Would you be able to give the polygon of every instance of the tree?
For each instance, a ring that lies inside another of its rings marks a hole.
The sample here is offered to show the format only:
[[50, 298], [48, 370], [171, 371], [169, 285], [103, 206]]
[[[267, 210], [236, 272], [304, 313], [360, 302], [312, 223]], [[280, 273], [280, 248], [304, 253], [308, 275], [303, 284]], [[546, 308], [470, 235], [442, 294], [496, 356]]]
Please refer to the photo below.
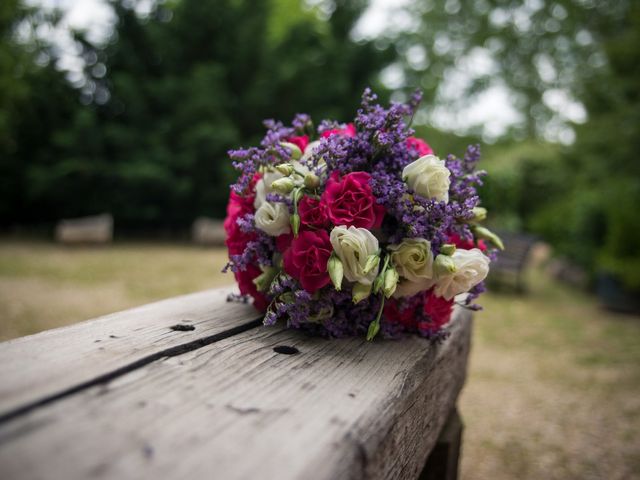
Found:
[[[49, 15], [35, 9], [23, 7], [17, 0], [9, 0], [0, 4], [0, 221], [2, 225], [33, 222], [55, 212], [44, 212], [48, 205], [39, 202], [44, 192], [57, 188], [55, 178], [43, 178], [40, 174], [58, 162], [58, 152], [54, 146], [56, 137], [64, 126], [69, 124], [79, 105], [76, 93], [66, 81], [63, 73], [58, 71], [51, 60], [56, 55], [53, 46], [38, 39], [32, 34], [39, 25], [54, 25], [60, 18], [55, 14]], [[18, 35], [18, 28], [23, 35]]]
[[636, 161], [640, 147], [640, 5], [629, 5], [624, 16], [607, 28], [607, 41], [603, 44], [607, 60], [607, 68], [583, 81], [583, 99], [589, 114], [589, 121], [578, 129], [577, 141], [563, 168], [572, 180], [563, 196], [556, 196], [554, 208], [541, 212], [537, 227], [556, 243], [563, 253], [593, 271], [610, 273], [622, 280], [626, 287], [636, 292], [640, 291], [640, 225], [637, 220], [637, 209], [640, 204], [640, 164]]
[[246, 0], [184, 0], [168, 3], [158, 2], [147, 17], [140, 16], [124, 1], [111, 2], [117, 21], [112, 37], [102, 45], [90, 41], [81, 31], [75, 35], [85, 61], [85, 82], [79, 93], [84, 104], [47, 145], [56, 155], [52, 161], [22, 165], [29, 175], [40, 179], [39, 196], [27, 198], [28, 207], [40, 212], [39, 220], [111, 210], [120, 228], [185, 227], [198, 215], [223, 215], [233, 173], [226, 152], [235, 147], [256, 142], [263, 130], [262, 118], [288, 119], [302, 110], [317, 116], [331, 115], [339, 119], [351, 118], [365, 85], [376, 85], [376, 74], [389, 59], [389, 53], [374, 48], [372, 42], [354, 43], [348, 34], [367, 3], [339, 1], [328, 21], [318, 18], [314, 11], [304, 11], [299, 2], [289, 1], [286, 21], [279, 17], [282, 4], [276, 0], [257, 2]]
[[[433, 0], [428, 2], [413, 2], [407, 8], [407, 17], [413, 21], [401, 31], [391, 31], [386, 34], [395, 43], [406, 78], [405, 83], [412, 88], [419, 86], [425, 90], [426, 105], [445, 106], [448, 111], [461, 112], [476, 98], [494, 87], [507, 91], [520, 119], [505, 136], [540, 137], [568, 141], [572, 138], [562, 134], [579, 115], [570, 113], [566, 106], [584, 96], [583, 81], [598, 75], [606, 65], [606, 55], [601, 44], [611, 32], [611, 27], [621, 20], [632, 3], [628, 0]], [[484, 130], [483, 125], [475, 125], [469, 133], [481, 134]]]

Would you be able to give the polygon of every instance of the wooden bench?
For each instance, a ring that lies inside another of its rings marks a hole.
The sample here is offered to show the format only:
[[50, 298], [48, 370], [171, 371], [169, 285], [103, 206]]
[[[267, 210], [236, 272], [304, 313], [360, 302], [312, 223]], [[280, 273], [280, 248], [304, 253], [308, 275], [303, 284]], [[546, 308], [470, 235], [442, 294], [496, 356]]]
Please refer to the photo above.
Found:
[[109, 214], [102, 214], [100, 215], [71, 219], [60, 220], [57, 224], [55, 231], [55, 238], [57, 242], [67, 244], [100, 244], [111, 243], [113, 239], [113, 217]]
[[537, 238], [531, 235], [521, 233], [503, 232], [498, 232], [504, 244], [504, 251], [499, 252], [498, 257], [491, 265], [489, 280], [493, 285], [506, 286], [511, 286], [520, 292], [525, 291], [524, 271], [532, 248], [537, 241]]
[[251, 305], [225, 302], [229, 289], [218, 289], [175, 298], [0, 344], [0, 479], [188, 479], [412, 479], [455, 478], [461, 426], [455, 411], [456, 400], [464, 382], [471, 335], [471, 313], [461, 309], [455, 311], [449, 338], [437, 346], [415, 336], [401, 340], [366, 342], [362, 337], [329, 341], [278, 327], [264, 327]]
[[225, 244], [226, 234], [221, 220], [217, 220], [205, 217], [198, 217], [193, 223], [191, 233], [193, 242], [199, 245], [208, 246], [222, 246]]

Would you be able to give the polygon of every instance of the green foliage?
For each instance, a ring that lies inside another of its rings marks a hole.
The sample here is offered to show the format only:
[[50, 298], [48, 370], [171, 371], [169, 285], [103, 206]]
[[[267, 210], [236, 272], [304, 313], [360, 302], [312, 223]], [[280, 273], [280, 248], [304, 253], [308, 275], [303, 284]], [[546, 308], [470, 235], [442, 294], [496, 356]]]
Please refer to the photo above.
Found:
[[[329, 20], [320, 20], [313, 11], [304, 11], [298, 1], [202, 0], [184, 0], [157, 5], [147, 18], [140, 18], [123, 0], [111, 3], [118, 19], [112, 38], [104, 44], [91, 43], [83, 33], [75, 35], [86, 63], [86, 82], [77, 93], [53, 67], [36, 68], [28, 46], [10, 40], [0, 47], [0, 56], [10, 48], [24, 53], [34, 73], [20, 78], [29, 90], [19, 107], [21, 119], [12, 119], [8, 133], [0, 129], [17, 149], [3, 166], [2, 205], [1, 217], [4, 224], [52, 221], [61, 217], [108, 211], [113, 213], [120, 228], [186, 227], [197, 215], [223, 216], [233, 172], [226, 152], [231, 148], [258, 142], [263, 131], [262, 118], [276, 118], [288, 122], [296, 112], [308, 112], [317, 117], [351, 118], [365, 85], [377, 86], [375, 76], [392, 54], [375, 49], [371, 43], [354, 43], [348, 34], [366, 6], [364, 2], [338, 2]], [[9, 30], [21, 23], [17, 6]]]
[[562, 149], [556, 145], [531, 140], [526, 142], [498, 145], [486, 148], [483, 153], [482, 169], [487, 170], [488, 174], [480, 191], [483, 204], [490, 212], [490, 221], [504, 229], [517, 231], [532, 228], [532, 221], [537, 212], [553, 203], [555, 198], [563, 194], [567, 179], [561, 163]]
[[[17, 39], [16, 26], [21, 25], [24, 31], [32, 32], [38, 25], [54, 25], [59, 18], [46, 15], [36, 10], [24, 8], [15, 0], [0, 4], [0, 219], [2, 223], [31, 222], [42, 217], [42, 210], [50, 208], [48, 204], [39, 202], [43, 187], [41, 175], [42, 170], [54, 166], [59, 160], [55, 139], [60, 127], [70, 122], [78, 106], [77, 95], [66, 82], [62, 73], [55, 69], [49, 60], [54, 53], [49, 45], [33, 40], [28, 42]], [[59, 189], [54, 178], [47, 178], [45, 182], [48, 189]]]
[[550, 237], [566, 255], [593, 271], [608, 272], [620, 278], [625, 286], [640, 292], [640, 224], [637, 220], [637, 209], [640, 204], [640, 165], [636, 159], [640, 146], [640, 6], [635, 4], [616, 25], [604, 46], [610, 64], [607, 70], [585, 81], [585, 101], [590, 117], [590, 121], [578, 129], [578, 140], [563, 165], [567, 176], [566, 193], [554, 197], [554, 205], [541, 213], [535, 224]]
[[[399, 61], [404, 68], [408, 86], [424, 88], [428, 106], [435, 103], [455, 109], [464, 109], [475, 97], [493, 87], [508, 88], [514, 106], [522, 115], [522, 123], [513, 126], [507, 137], [517, 133], [517, 138], [541, 136], [548, 128], [550, 121], [558, 121], [564, 113], [554, 110], [545, 100], [544, 94], [551, 89], [563, 90], [578, 98], [583, 96], [583, 80], [595, 77], [607, 61], [600, 45], [614, 31], [616, 23], [624, 18], [633, 0], [609, 0], [587, 1], [564, 0], [515, 1], [509, 0], [432, 0], [409, 2], [407, 16], [415, 22], [415, 27], [389, 33], [400, 55]], [[476, 125], [471, 133], [481, 134], [484, 126]]]

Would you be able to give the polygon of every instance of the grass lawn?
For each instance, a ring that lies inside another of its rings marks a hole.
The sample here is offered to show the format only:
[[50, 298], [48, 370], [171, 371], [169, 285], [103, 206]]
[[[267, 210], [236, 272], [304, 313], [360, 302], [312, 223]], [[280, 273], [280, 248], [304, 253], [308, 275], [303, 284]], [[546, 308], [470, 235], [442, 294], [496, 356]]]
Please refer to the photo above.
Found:
[[[466, 426], [462, 460], [462, 477], [466, 479], [640, 479], [640, 318], [613, 314], [600, 310], [593, 299], [557, 284], [535, 270], [530, 277], [530, 289], [527, 295], [489, 294], [482, 299], [486, 310], [477, 315], [469, 379], [459, 404]], [[67, 324], [159, 299], [229, 283], [233, 277], [219, 273], [225, 262], [224, 251], [187, 246], [140, 243], [120, 244], [102, 248], [68, 248], [42, 243], [14, 243], [0, 242], [0, 340]]]
[[141, 243], [131, 243], [100, 247], [67, 247], [44, 243], [0, 243], [0, 341], [80, 321], [169, 297], [224, 285], [234, 281], [232, 274], [219, 273], [226, 263], [226, 252], [220, 249], [206, 249], [188, 245]]

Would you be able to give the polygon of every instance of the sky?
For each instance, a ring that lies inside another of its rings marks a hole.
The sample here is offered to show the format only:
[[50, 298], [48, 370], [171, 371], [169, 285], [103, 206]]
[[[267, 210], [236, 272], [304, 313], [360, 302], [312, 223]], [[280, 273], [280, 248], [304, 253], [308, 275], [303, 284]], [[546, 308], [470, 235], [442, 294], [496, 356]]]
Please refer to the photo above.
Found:
[[[57, 8], [66, 12], [59, 28], [54, 31], [41, 32], [46, 36], [55, 40], [64, 53], [58, 66], [69, 72], [69, 79], [73, 82], [82, 82], [82, 60], [77, 56], [73, 42], [69, 35], [69, 29], [85, 29], [93, 40], [105, 39], [112, 27], [113, 19], [110, 9], [103, 0], [27, 0], [28, 4], [41, 6], [47, 8]], [[498, 85], [487, 90], [462, 110], [454, 111], [441, 108], [433, 109], [429, 115], [416, 118], [416, 123], [429, 123], [438, 128], [463, 134], [472, 125], [482, 125], [484, 130], [483, 141], [494, 141], [510, 126], [518, 122], [521, 116], [512, 103], [508, 90]], [[410, 0], [372, 0], [368, 9], [360, 20], [353, 33], [355, 38], [374, 38], [387, 28], [398, 30], [411, 27], [412, 19], [401, 10]], [[480, 58], [470, 58], [460, 71], [448, 78], [447, 84], [453, 92], [460, 91], [460, 87], [470, 73], [487, 67], [487, 59]], [[401, 68], [392, 65], [380, 74], [383, 81], [390, 88], [402, 87], [403, 77]], [[574, 138], [570, 129], [561, 129], [553, 131], [556, 137], [549, 140], [571, 143]], [[559, 109], [577, 108], [575, 115], [580, 118], [581, 111], [558, 93], [551, 100], [557, 104]], [[135, 0], [137, 10], [141, 13], [147, 12], [152, 4], [150, 0]]]

